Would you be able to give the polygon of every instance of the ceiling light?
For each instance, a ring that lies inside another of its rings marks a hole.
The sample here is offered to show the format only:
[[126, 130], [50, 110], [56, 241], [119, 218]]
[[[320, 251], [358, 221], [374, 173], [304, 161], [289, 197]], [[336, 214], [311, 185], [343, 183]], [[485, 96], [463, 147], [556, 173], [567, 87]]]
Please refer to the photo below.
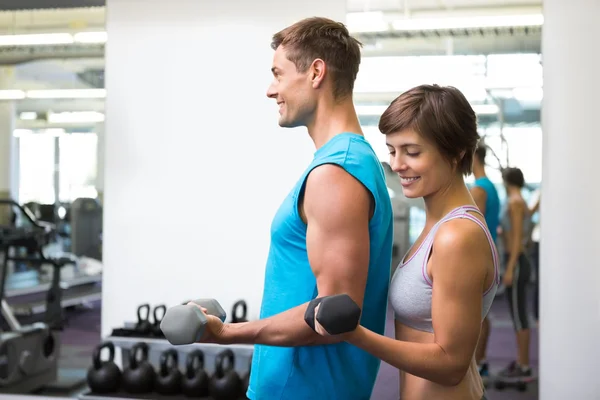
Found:
[[107, 43], [107, 32], [81, 32], [74, 35], [74, 41], [78, 43], [94, 44], [99, 43]]
[[22, 90], [0, 90], [0, 100], [15, 100], [24, 99], [25, 97], [25, 92]]
[[37, 113], [35, 112], [21, 112], [19, 116], [19, 119], [24, 120], [36, 120], [37, 118]]
[[63, 99], [68, 98], [72, 99], [87, 98], [102, 98], [106, 97], [106, 89], [57, 89], [55, 90], [52, 89], [48, 90], [30, 90], [25, 93], [28, 98], [39, 99], [55, 99], [59, 98]]
[[416, 19], [397, 20], [392, 23], [393, 29], [400, 31], [413, 31], [436, 30], [487, 28], [505, 27], [534, 26], [542, 26], [544, 19], [542, 14], [532, 14], [530, 15], [521, 15], [489, 16], [436, 18]]
[[76, 112], [69, 112], [53, 113], [49, 113], [47, 119], [49, 123], [90, 123], [101, 122], [105, 120], [105, 117], [103, 113], [92, 111], [80, 111]]
[[0, 35], [0, 46], [21, 46], [44, 45], [67, 44], [72, 44], [74, 40], [72, 35], [68, 33], [46, 33], [42, 34], [30, 34], [8, 35]]

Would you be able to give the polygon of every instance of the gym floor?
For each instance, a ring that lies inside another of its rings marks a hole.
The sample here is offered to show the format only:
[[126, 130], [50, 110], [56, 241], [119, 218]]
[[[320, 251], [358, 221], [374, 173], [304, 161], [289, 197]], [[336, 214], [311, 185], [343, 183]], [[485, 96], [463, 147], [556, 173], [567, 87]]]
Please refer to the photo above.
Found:
[[[62, 335], [62, 354], [59, 364], [62, 376], [84, 376], [87, 369], [90, 365], [93, 348], [100, 342], [100, 303], [93, 303], [90, 309], [73, 311], [69, 312], [69, 323]], [[492, 328], [488, 350], [488, 360], [493, 371], [503, 368], [515, 357], [516, 350], [514, 333], [505, 297], [500, 295], [495, 300], [490, 313]], [[372, 399], [381, 400], [397, 400], [399, 395], [398, 371], [383, 362]], [[510, 388], [500, 392], [491, 387], [488, 389], [487, 396], [489, 400], [531, 400], [538, 399], [538, 385], [535, 381], [526, 392], [519, 392], [515, 389]], [[533, 326], [531, 345], [531, 363], [537, 375], [538, 362], [538, 340], [537, 329]], [[393, 319], [390, 311], [385, 335], [393, 336]], [[72, 392], [70, 396], [76, 396], [83, 391], [79, 389]], [[48, 397], [52, 396], [52, 391], [45, 391], [43, 396]]]

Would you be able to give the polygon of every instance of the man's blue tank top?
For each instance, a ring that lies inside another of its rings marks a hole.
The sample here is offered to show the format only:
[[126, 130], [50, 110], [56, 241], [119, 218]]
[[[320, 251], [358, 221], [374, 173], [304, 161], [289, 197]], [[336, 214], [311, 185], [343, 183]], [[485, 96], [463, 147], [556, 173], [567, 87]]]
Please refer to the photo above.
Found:
[[[375, 202], [375, 212], [369, 224], [370, 238], [370, 261], [361, 324], [372, 331], [383, 335], [386, 321], [388, 287], [390, 281], [393, 234], [393, 222], [391, 202], [386, 184], [383, 168], [372, 148], [362, 135], [350, 133], [342, 133], [335, 136], [315, 152], [313, 160], [281, 205], [272, 222], [270, 247], [267, 261], [260, 318], [267, 318], [308, 302], [317, 296], [316, 280], [309, 264], [306, 245], [306, 226], [299, 214], [298, 199], [308, 174], [321, 164], [337, 164], [361, 182], [371, 193]], [[294, 347], [280, 347], [255, 345], [251, 370], [250, 385], [246, 395], [253, 400], [355, 400], [369, 400], [379, 370], [380, 360], [355, 346], [343, 342], [338, 344]]]
[[486, 176], [475, 180], [474, 185], [480, 187], [485, 190], [486, 194], [485, 216], [486, 223], [494, 241], [496, 242], [497, 236], [497, 228], [499, 224], [500, 214], [500, 201], [498, 193], [494, 184]]

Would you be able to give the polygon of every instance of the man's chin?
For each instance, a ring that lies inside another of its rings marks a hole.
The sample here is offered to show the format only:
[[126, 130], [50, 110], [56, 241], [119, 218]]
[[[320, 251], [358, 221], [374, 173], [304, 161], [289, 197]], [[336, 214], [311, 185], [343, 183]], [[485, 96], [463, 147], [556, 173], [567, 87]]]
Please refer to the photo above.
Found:
[[279, 122], [279, 126], [283, 128], [292, 128], [296, 126], [294, 124], [289, 122], [289, 121], [284, 120], [280, 120]]
[[303, 124], [296, 122], [298, 121], [292, 121], [288, 120], [281, 118], [278, 123], [280, 127], [285, 128], [295, 128], [303, 126], [301, 125]]

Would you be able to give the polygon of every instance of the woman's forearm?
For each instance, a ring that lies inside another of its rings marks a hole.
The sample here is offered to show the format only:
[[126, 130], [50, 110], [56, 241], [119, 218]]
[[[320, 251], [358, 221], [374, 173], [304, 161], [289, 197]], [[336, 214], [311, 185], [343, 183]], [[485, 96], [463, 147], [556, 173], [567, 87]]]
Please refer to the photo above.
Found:
[[360, 325], [352, 335], [348, 342], [364, 350], [385, 362], [409, 374], [446, 386], [453, 386], [458, 384], [463, 378], [468, 368], [468, 363], [464, 363], [445, 352], [443, 348], [436, 343], [417, 343], [401, 341], [377, 334], [361, 326]]

